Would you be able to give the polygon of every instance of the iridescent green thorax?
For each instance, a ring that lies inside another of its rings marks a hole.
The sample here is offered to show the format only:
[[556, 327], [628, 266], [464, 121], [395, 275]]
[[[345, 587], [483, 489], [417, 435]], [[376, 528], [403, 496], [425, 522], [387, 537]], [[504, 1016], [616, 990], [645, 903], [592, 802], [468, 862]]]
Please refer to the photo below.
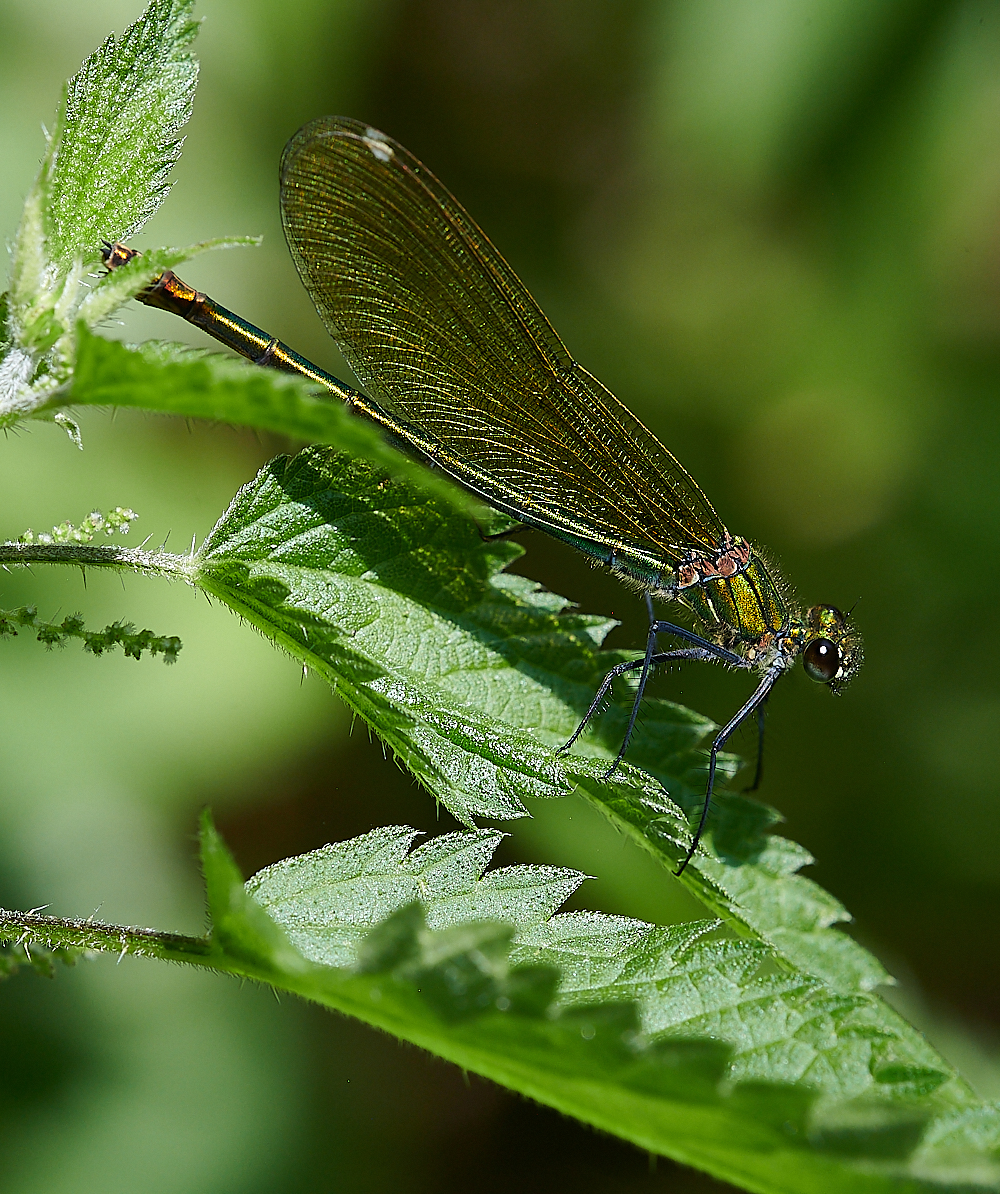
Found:
[[789, 609], [781, 586], [748, 541], [726, 531], [715, 552], [692, 553], [674, 569], [674, 585], [662, 587], [656, 595], [680, 601], [691, 609], [705, 627], [710, 637], [728, 647], [754, 644], [782, 632], [789, 623]]
[[725, 531], [715, 552], [691, 553], [680, 564], [660, 574], [652, 594], [659, 599], [677, 601], [688, 607], [701, 623], [707, 638], [741, 655], [753, 669], [762, 671], [776, 665], [789, 668], [801, 654], [808, 675], [838, 691], [859, 671], [863, 657], [860, 637], [850, 626], [846, 617], [835, 606], [813, 606], [804, 613], [790, 602], [788, 588], [773, 568], [768, 566], [748, 541]]

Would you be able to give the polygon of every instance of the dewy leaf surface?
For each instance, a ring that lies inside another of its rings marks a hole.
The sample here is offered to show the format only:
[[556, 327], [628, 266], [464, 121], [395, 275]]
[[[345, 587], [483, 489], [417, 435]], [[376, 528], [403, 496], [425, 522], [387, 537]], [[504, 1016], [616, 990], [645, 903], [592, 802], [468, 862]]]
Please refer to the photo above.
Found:
[[0, 944], [68, 958], [93, 949], [179, 961], [265, 982], [355, 1017], [653, 1152], [663, 1153], [762, 1194], [903, 1194], [1000, 1189], [1000, 1111], [977, 1100], [939, 1057], [874, 995], [840, 995], [814, 978], [781, 964], [764, 943], [723, 937], [715, 920], [659, 927], [600, 913], [558, 913], [558, 905], [584, 877], [558, 868], [517, 866], [486, 870], [500, 835], [490, 829], [447, 834], [413, 850], [415, 830], [390, 826], [268, 867], [245, 884], [207, 813], [202, 826], [202, 859], [211, 929], [202, 938], [0, 909]]
[[[310, 995], [373, 1022], [586, 1120], [756, 1190], [921, 1189], [924, 1176], [953, 1174], [957, 1155], [997, 1177], [966, 1120], [975, 1113], [986, 1136], [997, 1124], [935, 1052], [873, 995], [840, 995], [808, 974], [773, 968], [774, 952], [762, 943], [719, 936], [717, 920], [661, 927], [595, 912], [557, 913], [558, 906], [584, 878], [576, 871], [519, 865], [486, 871], [501, 834], [485, 830], [445, 835], [411, 851], [417, 831], [396, 825], [275, 864], [249, 880], [245, 888], [307, 960], [355, 976], [327, 986], [318, 971]], [[721, 1115], [712, 1132], [695, 1126], [701, 1116]], [[935, 1141], [950, 1141], [951, 1166]], [[531, 990], [545, 998], [533, 1003], [517, 993]]]
[[361, 837], [278, 863], [252, 877], [246, 888], [285, 929], [291, 941], [310, 959], [332, 966], [355, 965], [359, 946], [371, 928], [416, 900], [424, 906], [428, 928], [441, 929], [465, 921], [486, 920], [508, 922], [521, 932], [548, 919], [586, 878], [577, 871], [544, 866], [513, 866], [483, 874], [504, 834], [490, 829], [440, 836], [410, 852], [420, 832], [404, 827], [384, 827]]
[[202, 826], [202, 859], [211, 929], [202, 938], [0, 909], [0, 944], [68, 958], [93, 949], [184, 962], [267, 983], [344, 1012], [653, 1152], [663, 1153], [762, 1194], [909, 1194], [1000, 1189], [1000, 1110], [978, 1102], [944, 1062], [873, 995], [840, 995], [814, 978], [783, 965], [765, 944], [721, 936], [715, 920], [660, 927], [599, 913], [558, 913], [557, 906], [583, 877], [567, 870], [518, 866], [486, 871], [499, 834], [486, 830], [447, 834], [411, 851], [416, 831], [392, 826], [271, 866], [245, 884], [207, 814]]
[[[94, 266], [101, 262], [101, 241], [128, 238], [155, 212], [168, 190], [167, 173], [180, 154], [180, 129], [190, 116], [198, 67], [187, 49], [198, 27], [191, 18], [192, 0], [153, 0], [145, 12], [117, 41], [112, 35], [85, 61], [76, 75], [67, 83], [40, 170], [26, 201], [14, 244], [0, 364], [0, 425], [7, 425], [33, 413], [58, 393], [73, 372], [78, 320], [94, 325], [125, 298], [129, 274], [95, 281]], [[190, 255], [190, 250], [159, 251], [163, 262], [177, 263]], [[132, 271], [138, 289], [140, 272], [154, 263], [150, 261]]]
[[[502, 569], [521, 550], [508, 542], [485, 543], [475, 522], [458, 508], [366, 462], [312, 448], [293, 459], [275, 459], [239, 494], [199, 551], [197, 581], [307, 665], [322, 673], [440, 801], [469, 825], [475, 817], [509, 818], [524, 815], [526, 799], [562, 795], [576, 786], [608, 816], [672, 868], [683, 855], [689, 835], [687, 820], [700, 803], [705, 763], [698, 745], [713, 728], [709, 721], [668, 702], [650, 701], [644, 709], [644, 734], [631, 757], [646, 770], [626, 766], [610, 783], [601, 774], [621, 738], [627, 706], [617, 703], [602, 717], [582, 748], [591, 756], [558, 754], [606, 670], [624, 655], [599, 649], [611, 621], [574, 612], [564, 600]], [[846, 993], [869, 989], [886, 976], [875, 959], [832, 925], [848, 916], [839, 903], [796, 870], [811, 859], [793, 843], [766, 833], [774, 811], [734, 794], [723, 794], [710, 820], [712, 848], [699, 853], [683, 879], [708, 906], [746, 935], [768, 941], [791, 963]]]
[[66, 85], [41, 177], [47, 200], [46, 232], [51, 259], [66, 270], [76, 257], [97, 261], [100, 236], [113, 241], [130, 238], [160, 206], [168, 190], [167, 174], [180, 155], [180, 130], [191, 116], [198, 65], [187, 49], [198, 30], [191, 16], [194, 0], [155, 0], [118, 40], [111, 34]]
[[[521, 551], [506, 542], [486, 544], [473, 520], [361, 461], [309, 449], [293, 460], [275, 460], [240, 494], [199, 551], [200, 584], [242, 605], [258, 624], [329, 677], [345, 698], [373, 723], [424, 783], [462, 819], [524, 815], [522, 798], [562, 794], [572, 788], [567, 762], [553, 750], [567, 737], [599, 671], [598, 645], [612, 622], [571, 612], [566, 601], [500, 569]], [[710, 724], [674, 706], [650, 706], [662, 749], [680, 774], [698, 764], [693, 749]]]

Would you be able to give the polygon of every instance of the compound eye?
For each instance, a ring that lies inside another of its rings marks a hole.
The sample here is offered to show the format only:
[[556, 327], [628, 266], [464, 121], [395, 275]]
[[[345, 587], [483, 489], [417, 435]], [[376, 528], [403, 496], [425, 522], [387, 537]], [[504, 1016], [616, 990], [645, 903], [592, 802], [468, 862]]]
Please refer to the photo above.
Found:
[[841, 667], [842, 657], [839, 648], [828, 639], [821, 638], [811, 641], [803, 653], [803, 666], [808, 676], [816, 682], [827, 683], [836, 677]]

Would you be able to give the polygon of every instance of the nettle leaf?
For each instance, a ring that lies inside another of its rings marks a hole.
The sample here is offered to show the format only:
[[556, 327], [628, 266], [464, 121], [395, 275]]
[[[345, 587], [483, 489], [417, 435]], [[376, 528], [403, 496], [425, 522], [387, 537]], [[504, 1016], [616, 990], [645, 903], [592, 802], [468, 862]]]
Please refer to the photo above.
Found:
[[[564, 794], [574, 786], [567, 766], [598, 775], [602, 768], [562, 759], [554, 748], [566, 740], [607, 661], [598, 648], [612, 621], [574, 613], [565, 600], [501, 569], [522, 551], [510, 542], [485, 543], [476, 523], [467, 515], [366, 462], [320, 449], [309, 449], [293, 459], [277, 458], [243, 489], [197, 553], [197, 583], [231, 603], [273, 638], [329, 678], [349, 703], [367, 717], [420, 779], [460, 818], [524, 816], [523, 797]], [[705, 719], [665, 703], [650, 703], [649, 718], [661, 751], [678, 777], [698, 767], [694, 747], [711, 726]], [[676, 831], [687, 831], [669, 801], [657, 810], [677, 820]], [[606, 755], [597, 741], [592, 753]]]
[[755, 1191], [792, 1193], [1000, 1189], [1000, 1108], [980, 1103], [943, 1060], [871, 994], [844, 995], [785, 963], [764, 943], [723, 936], [717, 920], [662, 927], [594, 912], [558, 913], [558, 904], [584, 877], [566, 869], [518, 866], [487, 870], [499, 833], [481, 830], [447, 834], [413, 850], [415, 830], [386, 827], [268, 868], [245, 884], [207, 814], [200, 835], [211, 929], [203, 938], [0, 909], [0, 974], [24, 959], [47, 971], [55, 957], [69, 962], [81, 952], [104, 951], [180, 961], [264, 982], [357, 1018], [590, 1124]]
[[45, 230], [49, 259], [66, 271], [75, 259], [99, 261], [99, 236], [114, 241], [131, 238], [161, 204], [169, 189], [168, 172], [181, 154], [180, 128], [190, 119], [198, 71], [197, 62], [187, 49], [199, 29], [192, 17], [193, 0], [153, 0], [143, 14], [118, 40], [111, 34], [66, 85], [38, 183], [46, 198]]
[[130, 237], [155, 212], [168, 191], [167, 173], [180, 154], [179, 130], [191, 115], [198, 66], [187, 48], [198, 29], [191, 17], [193, 0], [155, 0], [117, 42], [113, 35], [84, 61], [79, 72], [67, 83], [38, 176], [26, 202], [15, 244], [11, 273], [11, 311], [19, 344], [27, 351], [44, 351], [45, 316], [66, 331], [72, 323], [72, 313], [84, 296], [82, 269], [100, 261], [101, 238], [113, 241]]
[[[351, 415], [342, 402], [295, 375], [253, 366], [244, 360], [170, 343], [150, 341], [137, 347], [109, 340], [79, 327], [72, 383], [47, 409], [65, 405], [115, 406], [139, 409], [188, 418], [199, 418], [251, 427], [315, 443], [329, 443], [348, 453], [379, 465], [390, 474], [407, 479], [459, 510], [470, 510], [473, 503], [449, 483], [435, 478], [427, 469], [389, 447], [375, 428]], [[145, 254], [121, 269], [136, 269], [147, 259]]]
[[585, 877], [569, 869], [523, 866], [486, 870], [502, 834], [485, 830], [448, 834], [411, 850], [418, 833], [408, 827], [387, 827], [266, 868], [242, 886], [215, 831], [207, 824], [204, 840], [213, 919], [221, 911], [236, 957], [215, 955], [209, 964], [253, 974], [352, 1015], [627, 1139], [756, 1190], [889, 1190], [903, 1177], [953, 1179], [958, 1166], [975, 1166], [995, 1184], [997, 1169], [982, 1142], [996, 1138], [998, 1115], [983, 1108], [944, 1061], [874, 995], [841, 995], [808, 974], [775, 966], [776, 953], [762, 943], [720, 936], [718, 920], [662, 927], [600, 913], [555, 911]]
[[[611, 782], [602, 776], [621, 739], [628, 710], [627, 692], [601, 717], [581, 746], [582, 754], [558, 754], [606, 671], [627, 654], [599, 649], [613, 621], [575, 612], [567, 601], [503, 569], [522, 549], [508, 542], [485, 543], [478, 524], [456, 504], [364, 460], [310, 448], [293, 459], [277, 458], [241, 491], [201, 548], [193, 565], [196, 582], [330, 682], [428, 789], [460, 819], [518, 817], [526, 812], [524, 801], [579, 791], [672, 869], [684, 855], [703, 791], [705, 756], [698, 746], [715, 727], [705, 718], [665, 701], [646, 702], [642, 735], [630, 757], [638, 766], [624, 766]], [[681, 878], [712, 910], [746, 935], [767, 941], [790, 963], [846, 993], [869, 989], [888, 978], [877, 960], [832, 925], [849, 917], [839, 902], [796, 871], [812, 859], [799, 846], [766, 832], [777, 813], [735, 794], [719, 793], [710, 820], [709, 847], [700, 852]], [[369, 432], [339, 412], [349, 434]], [[729, 755], [723, 766], [730, 776], [738, 763]], [[325, 431], [336, 440], [336, 419], [330, 418]]]
[[429, 929], [435, 930], [466, 921], [503, 921], [522, 931], [547, 920], [586, 878], [578, 872], [556, 867], [514, 866], [483, 874], [504, 834], [493, 829], [443, 835], [410, 852], [421, 832], [405, 827], [378, 828], [365, 836], [275, 864], [257, 874], [247, 884], [247, 890], [285, 929], [291, 941], [310, 959], [337, 967], [355, 965], [361, 944], [374, 926], [417, 901], [422, 905]]
[[90, 56], [66, 86], [38, 176], [26, 201], [14, 246], [10, 290], [4, 311], [4, 346], [0, 364], [0, 426], [8, 425], [53, 403], [73, 372], [79, 327], [93, 327], [160, 273], [207, 249], [257, 242], [252, 238], [230, 238], [184, 248], [153, 250], [107, 275], [93, 270], [101, 264], [101, 242], [130, 238], [160, 206], [169, 188], [168, 172], [181, 153], [180, 130], [191, 114], [198, 67], [188, 48], [198, 28], [191, 16], [193, 0], [155, 0], [118, 41], [112, 35]]

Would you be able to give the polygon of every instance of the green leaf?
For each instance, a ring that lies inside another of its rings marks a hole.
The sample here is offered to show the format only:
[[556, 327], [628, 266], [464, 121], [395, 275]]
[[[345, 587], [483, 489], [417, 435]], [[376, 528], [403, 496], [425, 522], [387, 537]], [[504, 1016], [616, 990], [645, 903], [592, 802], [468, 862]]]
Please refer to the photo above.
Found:
[[874, 995], [839, 995], [811, 976], [779, 966], [767, 945], [721, 936], [716, 920], [662, 927], [600, 913], [557, 913], [558, 903], [584, 878], [574, 871], [522, 866], [485, 870], [501, 834], [489, 830], [447, 834], [411, 851], [415, 830], [392, 826], [271, 866], [244, 884], [207, 814], [202, 824], [202, 858], [212, 923], [209, 936], [199, 938], [0, 910], [0, 940], [68, 955], [82, 949], [141, 954], [200, 965], [269, 983], [366, 1022], [651, 1151], [670, 1156], [758, 1192], [930, 1191], [971, 1179], [978, 1188], [1000, 1189], [998, 1110], [979, 1103], [939, 1056]]
[[144, 13], [118, 40], [112, 35], [88, 57], [77, 74], [67, 82], [38, 182], [45, 200], [45, 233], [49, 259], [66, 272], [75, 260], [99, 261], [100, 239], [129, 240], [159, 207], [169, 190], [168, 173], [181, 154], [180, 130], [191, 115], [198, 68], [188, 49], [198, 30], [191, 16], [194, 0], [153, 0]]
[[285, 929], [291, 941], [312, 960], [334, 966], [352, 966], [372, 928], [418, 901], [423, 906], [428, 927], [433, 931], [464, 921], [502, 921], [524, 931], [548, 919], [585, 879], [579, 872], [556, 867], [516, 866], [482, 875], [504, 834], [493, 829], [440, 836], [410, 853], [419, 831], [395, 826], [377, 829], [357, 839], [283, 861], [258, 873], [247, 884], [247, 889]]
[[240, 874], [214, 826], [210, 813], [206, 809], [201, 820], [201, 859], [211, 926], [211, 944], [215, 953], [263, 975], [290, 976], [308, 972], [311, 968], [301, 955], [289, 942], [285, 933], [246, 891]]
[[[562, 795], [576, 788], [671, 869], [683, 857], [703, 792], [705, 756], [697, 747], [714, 728], [708, 720], [665, 701], [649, 701], [644, 707], [644, 730], [630, 757], [646, 769], [625, 765], [610, 783], [602, 776], [621, 739], [631, 693], [623, 692], [579, 746], [583, 754], [558, 754], [606, 671], [627, 655], [599, 649], [613, 621], [574, 613], [568, 602], [503, 569], [521, 550], [509, 542], [486, 543], [469, 515], [367, 462], [315, 449], [271, 462], [239, 495], [203, 545], [194, 563], [196, 580], [306, 665], [320, 671], [440, 801], [469, 825], [475, 817], [509, 818], [525, 814], [525, 800]], [[743, 934], [769, 942], [791, 963], [846, 993], [869, 989], [887, 977], [877, 961], [832, 925], [849, 917], [841, 904], [796, 871], [811, 859], [799, 846], [765, 832], [777, 814], [754, 801], [722, 792], [713, 807], [706, 847], [682, 876], [698, 897]], [[728, 757], [723, 772], [732, 774], [736, 761]]]
[[[315, 443], [329, 443], [350, 454], [372, 461], [459, 509], [470, 510], [472, 502], [452, 486], [388, 446], [374, 427], [351, 415], [340, 401], [295, 375], [255, 367], [239, 359], [156, 341], [133, 347], [98, 336], [80, 326], [71, 386], [48, 406], [48, 411], [64, 405], [119, 406], [248, 426]], [[133, 269], [148, 258], [144, 255], [121, 269]]]
[[338, 970], [312, 973], [316, 985], [295, 988], [335, 1009], [349, 1012], [586, 1121], [754, 1190], [898, 1190], [902, 1178], [916, 1191], [927, 1174], [949, 1181], [959, 1168], [974, 1168], [995, 1187], [1000, 1177], [990, 1152], [999, 1120], [994, 1110], [981, 1107], [945, 1062], [874, 995], [839, 995], [806, 974], [769, 969], [774, 952], [758, 943], [718, 936], [713, 920], [663, 928], [594, 912], [557, 914], [556, 907], [584, 878], [571, 870], [519, 866], [485, 871], [501, 834], [485, 830], [441, 836], [410, 852], [417, 833], [405, 827], [389, 827], [268, 867], [245, 886], [306, 959]]
[[[569, 870], [517, 866], [485, 871], [500, 834], [487, 830], [445, 835], [409, 852], [417, 833], [405, 827], [390, 827], [271, 866], [247, 882], [246, 890], [308, 960], [338, 969], [311, 972], [316, 985], [300, 990], [612, 1132], [755, 1189], [882, 1189], [886, 1181], [927, 1169], [930, 1144], [978, 1106], [964, 1086], [917, 1034], [899, 1035], [897, 1017], [874, 995], [840, 996], [807, 975], [769, 970], [773, 952], [761, 944], [717, 936], [718, 921], [661, 927], [593, 912], [558, 914], [556, 908], [584, 877]], [[967, 1134], [947, 1137], [966, 1164], [992, 1165]], [[877, 1159], [884, 1176], [865, 1174]]]
[[155, 0], [117, 42], [112, 35], [87, 60], [66, 86], [41, 169], [27, 199], [15, 241], [4, 330], [5, 351], [0, 362], [0, 427], [32, 413], [66, 383], [73, 364], [77, 320], [94, 325], [168, 263], [176, 264], [190, 256], [193, 250], [167, 250], [143, 258], [143, 263], [89, 285], [85, 275], [101, 258], [101, 241], [129, 238], [152, 215], [168, 192], [167, 172], [180, 154], [179, 130], [190, 116], [197, 73], [197, 64], [187, 49], [198, 28], [191, 18], [192, 0]]

